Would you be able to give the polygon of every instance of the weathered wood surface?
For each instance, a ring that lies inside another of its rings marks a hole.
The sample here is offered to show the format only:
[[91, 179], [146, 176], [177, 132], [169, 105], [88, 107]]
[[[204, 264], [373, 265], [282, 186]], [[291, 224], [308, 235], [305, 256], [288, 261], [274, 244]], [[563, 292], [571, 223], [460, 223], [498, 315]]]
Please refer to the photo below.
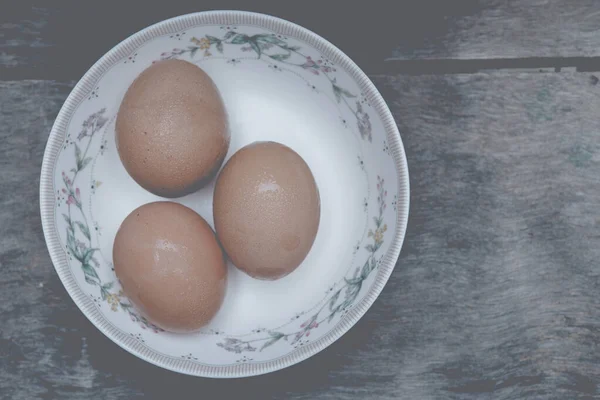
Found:
[[600, 257], [600, 138], [597, 111], [600, 107], [600, 86], [596, 77], [588, 74], [522, 74], [488, 73], [471, 75], [427, 76], [372, 76], [388, 102], [401, 129], [410, 167], [412, 196], [409, 231], [397, 268], [376, 304], [352, 330], [327, 350], [296, 366], [263, 377], [235, 380], [207, 380], [180, 375], [157, 368], [123, 351], [93, 327], [71, 301], [55, 273], [45, 247], [38, 211], [38, 185], [42, 153], [54, 118], [73, 85], [43, 81], [0, 82], [0, 327], [0, 399], [118, 399], [190, 397], [264, 399], [590, 399], [600, 397], [600, 268], [597, 261]]
[[[328, 2], [311, 0], [304, 2], [283, 2], [279, 0], [265, 0], [249, 2], [245, 0], [166, 1], [153, 3], [138, 0], [122, 2], [112, 0], [97, 3], [83, 2], [72, 2], [66, 3], [41, 1], [15, 2], [5, 14], [0, 16], [2, 23], [0, 32], [4, 35], [4, 44], [0, 36], [0, 79], [4, 75], [11, 79], [79, 79], [94, 62], [115, 45], [137, 31], [165, 19], [197, 11], [233, 9], [260, 12], [281, 17], [299, 24], [325, 37], [337, 45], [367, 69], [374, 68], [391, 54], [397, 44], [396, 37], [409, 38], [406, 24], [396, 24], [398, 19], [389, 4], [382, 8], [365, 8], [363, 4], [353, 6], [348, 2]], [[395, 35], [390, 35], [390, 28], [394, 30]]]
[[75, 80], [80, 78], [90, 66], [117, 43], [147, 26], [167, 18], [192, 12], [215, 9], [241, 9], [279, 16], [304, 26], [323, 36], [343, 50], [369, 74], [401, 67], [415, 73], [432, 67], [429, 63], [399, 66], [398, 60], [456, 59], [460, 60], [535, 57], [600, 57], [600, 2], [593, 0], [530, 0], [526, 1], [476, 0], [445, 1], [437, 0], [392, 1], [369, 4], [334, 1], [309, 0], [298, 2], [284, 2], [277, 0], [263, 0], [250, 2], [243, 0], [164, 1], [153, 4], [143, 0], [88, 2], [25, 0], [2, 3], [0, 15], [0, 80], [35, 79]]
[[402, 59], [479, 59], [502, 58], [555, 57], [595, 57], [600, 55], [600, 2], [593, 0], [577, 0], [573, 1], [553, 0], [531, 0], [517, 1], [495, 0], [475, 0], [469, 1], [444, 2], [442, 13], [430, 9], [433, 15], [433, 21], [425, 13], [419, 16], [420, 28], [416, 33], [423, 40], [419, 46], [414, 43], [398, 41], [398, 45], [393, 52], [393, 58]]
[[[600, 290], [599, 244], [600, 144], [597, 111], [600, 105], [599, 77], [582, 73], [530, 74], [495, 72], [467, 75], [405, 76], [394, 74], [372, 76], [391, 108], [403, 135], [411, 174], [412, 203], [407, 239], [396, 270], [378, 301], [352, 330], [327, 350], [296, 366], [258, 378], [223, 381], [192, 378], [165, 371], [129, 355], [95, 329], [71, 301], [53, 269], [44, 244], [38, 209], [39, 168], [47, 136], [57, 112], [74, 84], [101, 55], [130, 34], [170, 16], [210, 9], [245, 9], [280, 16], [305, 26], [336, 44], [368, 72], [393, 71], [401, 62], [420, 60], [481, 60], [532, 57], [597, 57], [600, 50], [600, 2], [548, 0], [513, 1], [488, 0], [391, 2], [354, 6], [346, 2], [205, 0], [176, 2], [54, 2], [38, 1], [4, 2], [0, 7], [0, 322], [0, 399], [119, 399], [187, 397], [269, 399], [521, 399], [590, 399], [600, 397]], [[411, 73], [420, 73], [418, 64], [408, 64]]]

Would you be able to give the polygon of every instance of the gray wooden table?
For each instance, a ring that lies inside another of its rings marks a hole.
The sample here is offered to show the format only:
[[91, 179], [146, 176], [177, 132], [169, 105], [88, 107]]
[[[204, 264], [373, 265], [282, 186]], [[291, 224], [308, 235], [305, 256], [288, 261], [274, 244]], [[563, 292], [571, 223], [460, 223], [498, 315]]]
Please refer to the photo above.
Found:
[[[238, 1], [169, 1], [150, 6], [147, 2], [53, 2], [0, 1], [0, 399], [133, 399], [138, 398], [351, 399], [600, 399], [600, 90], [598, 69], [600, 52], [600, 2], [594, 0], [468, 1], [418, 1], [349, 6], [347, 1], [285, 2], [272, 0]], [[367, 72], [387, 100], [402, 133], [411, 173], [411, 212], [407, 238], [394, 275], [373, 307], [351, 331], [325, 351], [294, 367], [256, 378], [223, 381], [195, 378], [168, 372], [140, 360], [119, 348], [92, 326], [66, 294], [52, 266], [43, 239], [38, 206], [39, 174], [44, 147], [52, 124], [65, 98], [86, 69], [114, 44], [147, 25], [172, 16], [207, 9], [247, 9], [280, 16], [305, 26], [337, 44]]]

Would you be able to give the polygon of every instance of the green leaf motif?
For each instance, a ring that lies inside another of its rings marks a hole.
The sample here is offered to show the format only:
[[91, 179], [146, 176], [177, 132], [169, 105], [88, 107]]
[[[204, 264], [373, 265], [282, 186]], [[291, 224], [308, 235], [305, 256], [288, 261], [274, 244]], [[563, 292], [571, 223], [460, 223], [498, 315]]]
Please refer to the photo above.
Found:
[[236, 34], [236, 36], [232, 39], [231, 43], [234, 44], [244, 44], [248, 43], [249, 39], [249, 38], [247, 35], [243, 34]]
[[373, 217], [376, 227], [378, 228], [380, 227], [382, 222], [382, 218], [374, 217]]
[[356, 96], [347, 90], [343, 88], [340, 88], [338, 87], [344, 96], [350, 98], [355, 98]]
[[81, 222], [77, 221], [74, 223], [76, 224], [87, 239], [90, 240], [91, 237], [90, 232], [88, 227]]
[[371, 272], [375, 269], [377, 265], [377, 261], [374, 256], [372, 258], [371, 256], [371, 261], [370, 272]]
[[360, 276], [361, 280], [363, 280], [367, 278], [371, 271], [371, 265], [368, 259], [365, 264], [363, 265]]
[[77, 169], [81, 169], [81, 161], [82, 163], [81, 156], [81, 150], [77, 144], [76, 142], [75, 144], [75, 153]]
[[360, 292], [362, 285], [362, 279], [361, 281], [359, 277], [359, 281], [358, 282], [350, 285], [346, 293], [346, 297], [344, 301], [341, 306], [342, 309], [346, 308], [352, 305], [355, 300]]
[[275, 54], [273, 55], [269, 55], [270, 58], [275, 60], [278, 61], [283, 61], [289, 58], [290, 56], [290, 54]]
[[334, 84], [332, 84], [334, 94], [336, 98], [337, 103], [340, 103], [341, 101], [341, 92], [339, 87]]
[[341, 304], [337, 306], [332, 310], [331, 309], [331, 313], [328, 318], [328, 323], [329, 323], [333, 320], [335, 316], [339, 311], [341, 307]]
[[232, 31], [228, 31], [225, 35], [223, 40], [227, 40], [231, 38], [236, 35], [236, 32]]
[[206, 37], [209, 41], [211, 44], [215, 44], [220, 42], [221, 40], [213, 36], [207, 35], [206, 36]]
[[112, 288], [114, 284], [114, 282], [109, 282], [107, 283], [102, 285], [102, 287], [103, 289], [108, 290]]
[[67, 215], [63, 213], [62, 215], [65, 220], [70, 227], [71, 224], [71, 220], [68, 215]]
[[261, 50], [262, 51], [269, 49], [271, 45], [267, 43], [260, 41], [256, 41], [256, 42]]
[[271, 339], [270, 339], [263, 344], [259, 351], [261, 351], [277, 342], [286, 335], [282, 334], [284, 333], [276, 332], [269, 332]]
[[216, 49], [222, 54], [224, 49], [223, 47], [223, 43], [222, 42], [218, 42], [216, 45]]
[[79, 260], [81, 259], [78, 248], [75, 242], [74, 229], [73, 231], [72, 225], [67, 231], [67, 247], [71, 252], [73, 256]]
[[84, 169], [92, 160], [92, 157], [87, 157], [81, 162], [81, 166], [80, 169]]
[[99, 249], [91, 248], [90, 248], [86, 250], [83, 257], [83, 264], [89, 264], [90, 259], [91, 260], [94, 253], [94, 252]]
[[252, 39], [272, 44], [281, 46], [285, 46], [286, 44], [287, 43], [273, 35], [269, 34], [259, 34], [257, 35], [252, 36]]
[[297, 51], [301, 49], [301, 47], [297, 46], [290, 46], [286, 45], [286, 46], [281, 47], [286, 50], [293, 51], [293, 52]]
[[351, 279], [344, 278], [344, 279], [349, 286], [353, 286], [358, 284], [363, 280], [359, 277], [355, 278], [349, 278]]
[[200, 48], [195, 46], [191, 46], [189, 47], [190, 51], [190, 57], [193, 58], [199, 49]]
[[339, 86], [332, 82], [332, 86], [336, 99], [338, 103], [341, 101], [342, 95], [345, 97], [350, 98], [355, 98], [356, 96], [351, 93], [347, 90]]
[[100, 279], [94, 268], [88, 264], [84, 263], [82, 263], [82, 269], [84, 273], [85, 279], [87, 283], [95, 285], [99, 285], [100, 283]]
[[336, 303], [340, 295], [341, 291], [341, 289], [340, 289], [333, 295], [329, 302], [329, 310], [333, 312]]
[[369, 251], [369, 252], [374, 253], [376, 249], [372, 244], [370, 244], [364, 247]]
[[261, 50], [259, 45], [253, 40], [252, 39], [249, 43], [253, 50], [257, 53], [259, 59], [261, 56]]

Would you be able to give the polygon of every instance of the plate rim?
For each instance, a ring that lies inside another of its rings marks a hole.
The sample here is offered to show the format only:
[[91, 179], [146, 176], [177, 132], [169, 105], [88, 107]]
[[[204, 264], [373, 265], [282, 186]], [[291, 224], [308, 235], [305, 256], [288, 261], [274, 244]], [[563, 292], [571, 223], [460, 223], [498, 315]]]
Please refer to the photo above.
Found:
[[[209, 378], [237, 378], [261, 375], [292, 366], [322, 351], [342, 336], [359, 321], [377, 299], [395, 268], [404, 240], [407, 227], [410, 202], [410, 186], [407, 161], [401, 137], [394, 118], [387, 104], [371, 80], [348, 56], [330, 42], [310, 30], [287, 20], [267, 14], [235, 10], [215, 10], [191, 13], [169, 18], [151, 25], [124, 39], [101, 57], [76, 84], [62, 106], [52, 127], [44, 152], [40, 178], [40, 209], [43, 232], [52, 263], [67, 293], [90, 322], [112, 341], [133, 355], [152, 364], [178, 373]], [[57, 234], [55, 220], [54, 169], [69, 122], [76, 109], [104, 72], [138, 47], [155, 37], [208, 23], [218, 23], [238, 25], [253, 24], [276, 31], [286, 31], [287, 35], [292, 36], [307, 43], [333, 60], [350, 75], [372, 100], [373, 107], [382, 121], [396, 169], [398, 189], [396, 232], [379, 268], [375, 280], [363, 298], [327, 333], [317, 340], [276, 359], [256, 363], [221, 366], [210, 366], [187, 360], [174, 359], [161, 354], [129, 337], [110, 324], [79, 287], [67, 262], [63, 247]]]

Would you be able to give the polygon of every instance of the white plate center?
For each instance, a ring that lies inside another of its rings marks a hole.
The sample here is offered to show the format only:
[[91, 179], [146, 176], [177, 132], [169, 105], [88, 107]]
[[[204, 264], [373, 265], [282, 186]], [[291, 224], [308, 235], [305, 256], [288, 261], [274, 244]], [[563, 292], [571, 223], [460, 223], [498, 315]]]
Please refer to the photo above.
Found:
[[[335, 100], [329, 93], [321, 92], [297, 74], [278, 71], [262, 60], [243, 59], [238, 63], [228, 62], [224, 59], [213, 58], [198, 63], [212, 78], [222, 94], [229, 116], [231, 131], [231, 143], [227, 159], [241, 147], [258, 140], [269, 140], [279, 142], [292, 148], [307, 162], [316, 180], [321, 198], [321, 219], [318, 233], [313, 247], [302, 265], [290, 275], [278, 281], [262, 281], [251, 278], [230, 265], [227, 292], [224, 304], [209, 327], [229, 335], [246, 334], [257, 328], [273, 329], [288, 322], [298, 313], [308, 311], [322, 300], [334, 282], [339, 282], [350, 268], [353, 260], [353, 249], [365, 233], [367, 218], [363, 202], [368, 189], [367, 179], [359, 164], [360, 148], [357, 138], [342, 122]], [[90, 198], [90, 212], [95, 223], [101, 226], [102, 235], [98, 236], [100, 252], [107, 262], [112, 262], [112, 245], [118, 228], [125, 217], [139, 205], [162, 199], [142, 189], [125, 171], [114, 146], [114, 119], [105, 132], [107, 148], [102, 156], [97, 156], [92, 171], [92, 180], [102, 181], [102, 187]], [[193, 194], [173, 200], [192, 208], [213, 226], [212, 205], [214, 181], [208, 186]]]

